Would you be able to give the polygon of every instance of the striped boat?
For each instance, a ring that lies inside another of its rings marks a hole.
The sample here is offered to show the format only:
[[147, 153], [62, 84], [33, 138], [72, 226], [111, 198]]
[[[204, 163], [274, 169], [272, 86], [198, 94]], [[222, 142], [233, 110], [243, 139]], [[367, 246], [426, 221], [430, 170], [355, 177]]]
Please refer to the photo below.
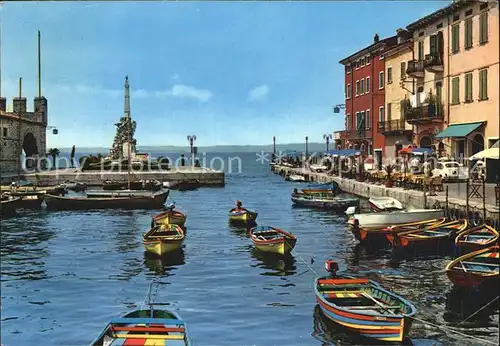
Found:
[[500, 280], [500, 269], [499, 246], [498, 245], [487, 248], [463, 255], [450, 262], [445, 268], [446, 273], [448, 277], [455, 285], [468, 288], [483, 286], [491, 284], [493, 286], [498, 284]]
[[166, 225], [162, 224], [154, 227], [149, 231], [143, 235], [143, 243], [147, 251], [148, 251], [160, 256], [173, 251], [177, 250], [181, 247], [182, 243], [185, 238], [184, 232], [180, 226], [172, 224]]
[[250, 236], [253, 243], [257, 249], [263, 252], [273, 253], [283, 255], [290, 253], [294, 247], [296, 243], [297, 238], [292, 234], [280, 229], [274, 227], [268, 226], [261, 226], [259, 227], [255, 227], [250, 230]]
[[156, 224], [173, 224], [181, 226], [185, 226], [184, 225], [186, 221], [186, 215], [179, 211], [174, 209], [175, 208], [171, 208], [156, 215], [153, 218]]
[[143, 346], [150, 345], [189, 346], [190, 344], [185, 324], [176, 313], [165, 310], [137, 310], [130, 312], [119, 318], [111, 320], [101, 333], [91, 344], [91, 346]]
[[412, 321], [411, 317], [417, 313], [415, 307], [405, 299], [383, 288], [376, 282], [366, 278], [356, 279], [352, 278], [322, 277], [315, 280], [315, 295], [320, 308], [326, 317], [336, 323], [345, 327], [351, 331], [366, 337], [384, 341], [402, 342], [410, 332]]
[[258, 213], [253, 211], [250, 211], [244, 208], [240, 208], [238, 211], [235, 207], [229, 211], [229, 221], [235, 223], [250, 223], [255, 222], [255, 221], [257, 217]]
[[492, 227], [484, 224], [479, 226], [468, 229], [462, 232], [456, 237], [455, 242], [455, 247], [457, 250], [457, 254], [464, 254], [470, 252], [476, 251], [480, 249], [493, 246], [497, 243], [499, 239], [499, 232]]

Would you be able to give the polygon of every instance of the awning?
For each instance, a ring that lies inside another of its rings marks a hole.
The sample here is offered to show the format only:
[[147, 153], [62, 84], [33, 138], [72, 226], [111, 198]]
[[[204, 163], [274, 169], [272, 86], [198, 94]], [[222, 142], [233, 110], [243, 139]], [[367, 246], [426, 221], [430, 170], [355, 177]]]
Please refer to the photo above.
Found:
[[485, 122], [473, 122], [475, 123], [457, 124], [452, 124], [447, 128], [443, 131], [436, 135], [435, 138], [449, 138], [466, 137], [475, 130], [483, 124]]
[[360, 150], [356, 149], [342, 149], [344, 150], [340, 150], [337, 154], [340, 156], [344, 156], [347, 157], [352, 156], [356, 156], [361, 154]]
[[418, 155], [422, 155], [427, 153], [428, 154], [432, 152], [432, 150], [428, 148], [413, 148], [412, 151], [413, 154]]
[[468, 159], [472, 161], [474, 161], [472, 160], [485, 159], [500, 159], [500, 148], [491, 148], [484, 150], [477, 153]]

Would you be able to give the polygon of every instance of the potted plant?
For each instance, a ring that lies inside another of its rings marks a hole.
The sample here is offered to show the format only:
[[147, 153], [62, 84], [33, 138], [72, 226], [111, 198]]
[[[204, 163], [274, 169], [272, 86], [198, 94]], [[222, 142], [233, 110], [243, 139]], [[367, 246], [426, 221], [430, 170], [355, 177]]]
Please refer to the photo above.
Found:
[[391, 188], [393, 185], [392, 174], [395, 168], [395, 166], [391, 164], [392, 165], [386, 165], [384, 169], [387, 175], [386, 178], [385, 185], [386, 187]]

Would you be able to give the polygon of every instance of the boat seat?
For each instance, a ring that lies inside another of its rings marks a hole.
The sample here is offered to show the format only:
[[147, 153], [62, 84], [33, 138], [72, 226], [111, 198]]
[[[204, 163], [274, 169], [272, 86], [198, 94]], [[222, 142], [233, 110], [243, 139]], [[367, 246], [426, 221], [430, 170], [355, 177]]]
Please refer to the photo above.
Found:
[[185, 325], [184, 321], [176, 319], [172, 319], [154, 318], [155, 319], [147, 318], [143, 318], [137, 317], [139, 318], [117, 318], [110, 321], [110, 324], [143, 324], [148, 325], [153, 324], [176, 325]]
[[327, 293], [322, 292], [324, 293], [322, 294], [328, 298], [355, 298], [363, 296], [361, 292], [343, 292]]
[[114, 332], [120, 331], [135, 332], [150, 332], [148, 333], [157, 332], [161, 333], [170, 332], [178, 332], [182, 333], [186, 332], [184, 327], [167, 327], [153, 326], [149, 327], [139, 326], [124, 327], [120, 326], [111, 326], [111, 330]]
[[480, 262], [465, 261], [461, 261], [461, 263], [471, 265], [475, 265], [491, 267], [499, 268], [499, 264], [486, 263]]
[[372, 310], [389, 309], [393, 310], [396, 309], [401, 310], [401, 307], [399, 306], [386, 306], [388, 305], [381, 306], [374, 305], [370, 306], [359, 306], [343, 307], [352, 310], [368, 310], [368, 309]]

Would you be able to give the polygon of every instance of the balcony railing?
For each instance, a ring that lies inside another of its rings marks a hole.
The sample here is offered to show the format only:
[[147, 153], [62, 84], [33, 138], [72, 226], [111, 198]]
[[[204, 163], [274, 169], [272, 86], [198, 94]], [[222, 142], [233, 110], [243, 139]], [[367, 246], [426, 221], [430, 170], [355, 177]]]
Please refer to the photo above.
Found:
[[412, 131], [412, 129], [407, 127], [406, 121], [403, 119], [399, 119], [395, 120], [391, 120], [382, 122], [378, 122], [378, 132], [383, 134], [388, 133]]
[[423, 77], [424, 75], [424, 62], [422, 61], [418, 61], [414, 60], [412, 61], [408, 61], [407, 69], [406, 70], [406, 74], [412, 77]]
[[372, 138], [372, 133], [371, 129], [364, 129], [360, 131], [359, 131], [355, 129], [351, 129], [351, 130], [346, 131], [346, 139], [350, 140], [354, 140], [367, 139]]
[[405, 121], [409, 122], [410, 124], [426, 122], [441, 121], [443, 120], [443, 108], [441, 104], [437, 103], [431, 103], [431, 104], [419, 106], [420, 107], [407, 108], [405, 111]]
[[425, 57], [424, 64], [424, 68], [434, 72], [438, 72], [443, 71], [443, 60], [440, 54], [436, 53], [430, 53], [432, 54], [427, 54]]

